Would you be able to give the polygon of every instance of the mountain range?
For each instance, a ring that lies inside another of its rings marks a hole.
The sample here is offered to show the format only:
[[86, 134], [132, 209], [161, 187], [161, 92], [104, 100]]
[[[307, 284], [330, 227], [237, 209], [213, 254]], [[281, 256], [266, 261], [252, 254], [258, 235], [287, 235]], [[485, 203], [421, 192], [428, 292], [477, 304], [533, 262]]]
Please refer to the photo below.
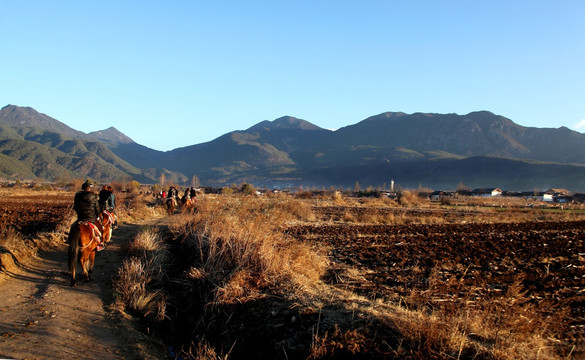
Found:
[[508, 190], [527, 190], [555, 188], [565, 188], [575, 191], [585, 191], [585, 135], [563, 127], [557, 129], [523, 127], [506, 118], [487, 111], [472, 112], [467, 115], [389, 112], [373, 116], [335, 131], [321, 128], [307, 121], [288, 116], [269, 121], [262, 121], [246, 130], [230, 132], [208, 142], [162, 152], [140, 145], [113, 127], [85, 134], [31, 108], [8, 105], [0, 110], [0, 177], [7, 179], [36, 179], [52, 181], [60, 179], [88, 177], [103, 182], [134, 179], [142, 183], [157, 183], [163, 174], [167, 181], [187, 185], [196, 174], [203, 185], [218, 186], [248, 182], [260, 187], [302, 186], [311, 187], [354, 187], [357, 182], [362, 186], [384, 187], [392, 181], [404, 188], [452, 189], [461, 184], [471, 187], [497, 187]]

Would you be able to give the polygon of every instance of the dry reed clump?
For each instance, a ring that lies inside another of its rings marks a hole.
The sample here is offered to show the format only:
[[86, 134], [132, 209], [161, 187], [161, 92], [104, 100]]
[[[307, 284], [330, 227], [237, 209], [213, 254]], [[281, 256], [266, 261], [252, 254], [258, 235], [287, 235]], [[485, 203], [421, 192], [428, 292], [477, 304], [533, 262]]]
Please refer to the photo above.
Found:
[[357, 222], [357, 219], [353, 212], [349, 210], [345, 210], [342, 215], [341, 218], [343, 222], [352, 223]]
[[[262, 319], [275, 316], [268, 308], [288, 308], [287, 304], [281, 304], [285, 297], [300, 293], [303, 287], [319, 281], [326, 265], [325, 260], [310, 246], [285, 236], [279, 229], [283, 228], [283, 222], [294, 221], [306, 216], [303, 212], [295, 212], [298, 207], [297, 199], [277, 196], [267, 198], [224, 195], [208, 199], [200, 206], [196, 214], [172, 216], [169, 228], [175, 243], [174, 252], [175, 256], [172, 279], [167, 285], [177, 309], [176, 319], [173, 325], [177, 332], [176, 336], [181, 338], [179, 347], [186, 359], [225, 358], [225, 343], [244, 347], [241, 332], [263, 331], [267, 325]], [[209, 345], [198, 343], [193, 336], [211, 339]], [[259, 346], [271, 347], [270, 342]], [[267, 349], [256, 349], [260, 352]]]
[[357, 209], [346, 209], [342, 215], [341, 218], [342, 221], [348, 223], [371, 224], [387, 223], [387, 217], [375, 208], [364, 207]]
[[369, 342], [365, 335], [355, 330], [350, 330], [342, 331], [336, 324], [331, 333], [326, 332], [322, 335], [315, 333], [313, 337], [308, 358], [310, 360], [340, 358], [350, 358], [359, 354], [363, 357], [365, 352], [369, 350], [368, 348]]
[[209, 344], [205, 338], [203, 338], [197, 342], [197, 344], [192, 343], [187, 349], [181, 349], [181, 350], [176, 358], [180, 359], [203, 360], [226, 360], [229, 358], [230, 352], [226, 354], [218, 354], [215, 348]]
[[273, 199], [269, 203], [268, 207], [272, 207], [272, 211], [276, 213], [278, 212], [278, 218], [275, 220], [281, 219], [285, 220], [289, 220], [310, 221], [308, 222], [316, 221], [316, 217], [313, 212], [312, 207], [310, 203], [301, 199], [289, 197], [287, 198], [281, 198], [276, 201]]
[[119, 269], [113, 285], [116, 293], [128, 308], [144, 316], [151, 316], [156, 321], [161, 321], [165, 319], [166, 301], [166, 295], [160, 289], [165, 277], [169, 259], [169, 252], [160, 235], [152, 229], [145, 229], [138, 234], [128, 246], [130, 252], [133, 256], [125, 260]]
[[27, 258], [34, 255], [37, 249], [27, 241], [12, 227], [0, 227], [0, 271], [13, 271], [15, 267], [19, 265], [23, 259]]
[[325, 260], [308, 245], [289, 239], [275, 229], [283, 222], [307, 216], [305, 212], [288, 211], [300, 209], [301, 203], [294, 200], [288, 201], [239, 197], [222, 197], [220, 201], [213, 204], [209, 202], [191, 218], [185, 218], [183, 224], [175, 224], [171, 229], [175, 234], [175, 238], [183, 240], [185, 246], [189, 248], [191, 268], [189, 278], [206, 283], [211, 289], [207, 304], [218, 305], [241, 302], [262, 296], [262, 289], [279, 284], [279, 286], [290, 286], [291, 290], [305, 282], [318, 280], [324, 271]]
[[385, 223], [386, 219], [385, 215], [375, 208], [366, 208], [358, 214], [358, 222], [362, 223], [371, 224], [378, 224]]
[[334, 191], [331, 196], [332, 201], [336, 204], [341, 205], [345, 203], [345, 201], [341, 192], [337, 191]]
[[147, 257], [147, 253], [167, 253], [168, 247], [166, 243], [162, 239], [159, 233], [155, 230], [151, 228], [147, 227], [140, 232], [128, 245], [128, 250], [132, 253], [136, 255], [143, 254]]
[[165, 208], [160, 206], [151, 206], [152, 196], [141, 194], [122, 194], [116, 198], [116, 210], [119, 222], [124, 222], [140, 220], [165, 215]]
[[372, 197], [362, 198], [361, 201], [364, 206], [369, 207], [395, 207], [399, 204], [393, 199], [389, 198], [385, 196], [380, 196], [382, 197]]
[[421, 207], [430, 205], [430, 200], [419, 197], [417, 192], [408, 191], [404, 191], [399, 193], [398, 200], [398, 204], [404, 207], [412, 207], [414, 206]]

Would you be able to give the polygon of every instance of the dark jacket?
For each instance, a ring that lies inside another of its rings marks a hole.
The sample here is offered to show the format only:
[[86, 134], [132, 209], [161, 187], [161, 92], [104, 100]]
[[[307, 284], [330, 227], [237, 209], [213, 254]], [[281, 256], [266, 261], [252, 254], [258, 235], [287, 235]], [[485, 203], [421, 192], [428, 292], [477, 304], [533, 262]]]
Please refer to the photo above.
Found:
[[98, 196], [98, 201], [100, 210], [107, 210], [111, 211], [113, 210], [115, 206], [114, 199], [114, 194], [108, 190], [101, 190]]
[[77, 221], [88, 221], [95, 222], [100, 212], [99, 208], [97, 195], [93, 193], [88, 191], [81, 191], [75, 194], [74, 201], [74, 209], [77, 214]]

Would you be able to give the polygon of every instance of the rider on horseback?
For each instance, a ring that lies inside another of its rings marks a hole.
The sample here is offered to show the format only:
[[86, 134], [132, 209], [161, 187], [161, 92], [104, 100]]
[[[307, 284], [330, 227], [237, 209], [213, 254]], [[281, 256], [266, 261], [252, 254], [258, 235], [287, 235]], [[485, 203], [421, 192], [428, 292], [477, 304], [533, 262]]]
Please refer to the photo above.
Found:
[[178, 191], [175, 186], [171, 186], [168, 191], [167, 196], [170, 198], [176, 199], [178, 196]]
[[[98, 196], [98, 201], [100, 212], [106, 211], [116, 214], [115, 207], [115, 196], [113, 192], [112, 186], [108, 186], [104, 185]], [[113, 229], [117, 229], [117, 221], [116, 219], [112, 227]]]
[[181, 204], [183, 205], [190, 201], [190, 189], [188, 188], [186, 188], [183, 197], [181, 199]]
[[82, 190], [76, 193], [74, 199], [74, 204], [73, 208], [77, 215], [77, 219], [71, 226], [67, 241], [68, 244], [74, 239], [78, 238], [80, 229], [78, 223], [82, 221], [90, 223], [95, 226], [96, 221], [100, 213], [97, 195], [92, 190], [93, 184], [89, 179], [86, 182], [82, 184]]

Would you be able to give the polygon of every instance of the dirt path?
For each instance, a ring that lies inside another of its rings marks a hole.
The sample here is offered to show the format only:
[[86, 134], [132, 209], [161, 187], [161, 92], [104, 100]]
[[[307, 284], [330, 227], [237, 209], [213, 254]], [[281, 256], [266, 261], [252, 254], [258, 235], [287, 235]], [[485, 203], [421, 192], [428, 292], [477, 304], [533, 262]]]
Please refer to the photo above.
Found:
[[67, 267], [67, 247], [64, 243], [51, 251], [42, 253], [32, 262], [17, 272], [8, 274], [6, 280], [0, 283], [0, 358], [29, 359], [77, 359], [81, 357], [87, 359], [166, 359], [166, 351], [163, 347], [154, 343], [143, 334], [135, 330], [131, 320], [120, 315], [112, 308], [113, 298], [111, 279], [123, 260], [122, 246], [134, 237], [141, 226], [136, 224], [125, 224], [115, 231], [107, 249], [97, 254], [94, 269], [94, 281], [85, 283], [78, 274], [78, 287], [69, 287], [69, 273]]

